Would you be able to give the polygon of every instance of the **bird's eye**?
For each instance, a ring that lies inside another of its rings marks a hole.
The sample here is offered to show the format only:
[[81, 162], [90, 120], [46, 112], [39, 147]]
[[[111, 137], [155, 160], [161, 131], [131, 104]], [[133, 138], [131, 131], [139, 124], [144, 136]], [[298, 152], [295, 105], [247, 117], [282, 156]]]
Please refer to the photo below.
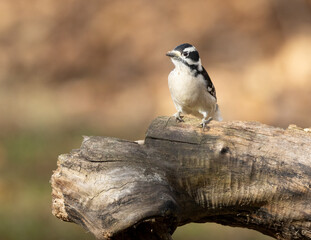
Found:
[[189, 52], [184, 52], [181, 54], [185, 57], [188, 57], [189, 56]]

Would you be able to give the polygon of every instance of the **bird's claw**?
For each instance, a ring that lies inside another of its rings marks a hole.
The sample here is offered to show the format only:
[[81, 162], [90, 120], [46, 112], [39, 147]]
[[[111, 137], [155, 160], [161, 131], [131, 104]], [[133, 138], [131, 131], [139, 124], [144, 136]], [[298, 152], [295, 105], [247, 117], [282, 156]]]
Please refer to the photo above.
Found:
[[175, 116], [176, 122], [184, 122], [183, 117], [185, 116], [177, 116], [176, 118]]
[[180, 116], [180, 113], [178, 112], [175, 114], [174, 115], [176, 122], [184, 122], [183, 117], [185, 116]]
[[210, 117], [206, 120], [203, 119], [200, 125], [199, 126], [200, 128], [201, 126], [203, 131], [204, 131], [208, 124], [212, 119], [212, 117]]
[[204, 132], [206, 128], [209, 128], [206, 123], [201, 123], [198, 127], [202, 128], [202, 129]]

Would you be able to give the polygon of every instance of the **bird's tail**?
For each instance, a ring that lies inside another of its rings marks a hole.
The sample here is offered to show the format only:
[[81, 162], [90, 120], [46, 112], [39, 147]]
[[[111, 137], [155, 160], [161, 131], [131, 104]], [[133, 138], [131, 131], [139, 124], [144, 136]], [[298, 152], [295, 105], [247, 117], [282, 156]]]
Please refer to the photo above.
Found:
[[223, 119], [221, 115], [221, 114], [218, 104], [216, 104], [216, 110], [214, 115], [213, 120], [220, 121], [224, 120]]

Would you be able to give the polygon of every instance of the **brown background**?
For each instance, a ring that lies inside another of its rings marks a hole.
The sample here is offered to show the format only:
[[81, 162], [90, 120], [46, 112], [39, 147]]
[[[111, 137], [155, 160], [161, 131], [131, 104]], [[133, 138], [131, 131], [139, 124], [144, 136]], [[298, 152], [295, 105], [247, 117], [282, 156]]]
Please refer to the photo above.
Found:
[[[52, 170], [56, 168], [57, 155], [78, 147], [82, 139], [81, 135], [105, 135], [133, 140], [142, 139], [151, 120], [159, 115], [172, 115], [175, 111], [167, 86], [167, 76], [174, 66], [164, 54], [180, 43], [188, 42], [196, 46], [200, 53], [203, 64], [213, 79], [224, 120], [253, 120], [280, 127], [287, 127], [291, 122], [303, 127], [311, 127], [311, 0], [254, 0], [192, 1], [178, 0], [166, 1], [134, 0], [130, 1], [82, 0], [0, 0], [0, 217], [0, 238], [6, 240], [27, 239], [93, 239], [92, 236], [73, 224], [63, 223], [50, 214], [51, 202], [49, 180]], [[192, 224], [177, 230], [175, 240], [198, 239], [270, 239], [250, 230], [235, 229], [213, 224]]]

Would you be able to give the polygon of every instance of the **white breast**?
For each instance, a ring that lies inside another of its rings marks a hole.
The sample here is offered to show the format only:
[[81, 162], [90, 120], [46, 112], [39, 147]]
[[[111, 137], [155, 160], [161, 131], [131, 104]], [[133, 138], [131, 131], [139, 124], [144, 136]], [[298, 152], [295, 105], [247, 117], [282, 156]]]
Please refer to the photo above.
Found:
[[[175, 101], [180, 105], [187, 107], [194, 107], [198, 104], [204, 104], [204, 102], [209, 101], [209, 99], [204, 99], [209, 96], [206, 88], [206, 84], [202, 76], [195, 77], [188, 71], [181, 71], [175, 68], [169, 75], [168, 80], [169, 89], [174, 102]], [[215, 99], [211, 95], [211, 100]]]
[[196, 79], [194, 79], [191, 75], [182, 73], [178, 71], [174, 70], [169, 74], [168, 81], [169, 89], [171, 93], [173, 100], [177, 102], [180, 105], [191, 105], [192, 102], [195, 101], [198, 96], [199, 92], [199, 88], [200, 84], [196, 83]]

